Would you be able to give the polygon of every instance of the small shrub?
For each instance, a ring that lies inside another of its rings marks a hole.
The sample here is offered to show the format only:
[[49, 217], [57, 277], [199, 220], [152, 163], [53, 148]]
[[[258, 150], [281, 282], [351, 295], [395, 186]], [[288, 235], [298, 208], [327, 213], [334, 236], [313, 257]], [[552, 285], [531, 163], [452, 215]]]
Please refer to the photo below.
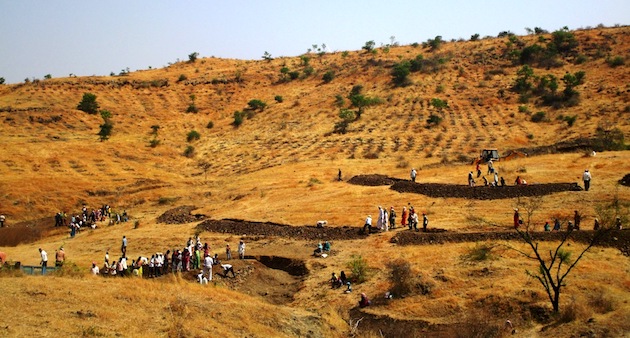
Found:
[[341, 56], [343, 57], [341, 58], [346, 58], [349, 54], [349, 52], [348, 51], [344, 51], [345, 52], [342, 52]]
[[431, 294], [435, 287], [435, 283], [433, 281], [426, 278], [421, 274], [417, 277], [416, 281], [417, 279], [415, 286], [418, 291], [423, 295], [426, 295]]
[[5, 84], [5, 80], [6, 81], [4, 77], [0, 77], [0, 85], [1, 85]]
[[495, 250], [497, 246], [496, 245], [492, 245], [485, 243], [484, 244], [476, 243], [475, 246], [467, 250], [468, 251], [459, 258], [465, 262], [480, 262], [497, 259], [496, 258]]
[[609, 66], [614, 68], [625, 64], [625, 59], [621, 56], [616, 56], [612, 58], [608, 58], [606, 61]]
[[582, 54], [579, 54], [575, 59], [574, 63], [580, 65], [578, 64], [582, 64], [588, 61], [588, 57]]
[[564, 116], [563, 119], [567, 124], [570, 127], [572, 127], [574, 124], [577, 118], [577, 115], [572, 115], [574, 116]]
[[437, 85], [435, 91], [437, 93], [444, 93], [445, 87], [444, 85], [440, 84], [441, 85]]
[[347, 264], [347, 266], [350, 270], [352, 274], [352, 280], [356, 283], [361, 283], [367, 280], [367, 272], [368, 268], [367, 261], [359, 255], [352, 255], [350, 260]]
[[274, 98], [274, 100], [278, 103], [282, 103], [283, 101], [283, 97], [279, 95], [276, 95]]
[[480, 37], [480, 34], [476, 33], [476, 34], [471, 35], [470, 41], [478, 41]]
[[193, 146], [189, 145], [185, 148], [183, 155], [189, 158], [193, 157], [195, 152], [195, 148]]
[[589, 293], [588, 305], [597, 313], [603, 314], [611, 312], [615, 310], [615, 299], [604, 291], [605, 290], [601, 288]]
[[335, 104], [339, 107], [341, 107], [345, 105], [345, 101], [343, 96], [338, 94], [338, 95], [335, 96]]
[[586, 312], [585, 306], [581, 303], [572, 300], [571, 303], [564, 307], [564, 310], [560, 314], [558, 318], [558, 323], [569, 323], [579, 319], [586, 316]]
[[518, 111], [521, 113], [527, 113], [529, 112], [529, 108], [527, 106], [523, 105], [522, 105], [518, 107]]
[[437, 98], [432, 98], [430, 102], [431, 106], [432, 106], [440, 111], [441, 111], [449, 106], [446, 100], [439, 99]]
[[295, 79], [299, 78], [299, 72], [297, 71], [292, 71], [288, 73], [289, 77], [291, 80], [295, 80]]
[[237, 127], [241, 125], [245, 116], [245, 113], [241, 111], [235, 111], [234, 114], [234, 120], [233, 125]]
[[138, 229], [139, 228], [141, 223], [140, 222], [139, 220], [135, 220], [134, 225], [134, 229]]
[[248, 104], [249, 109], [254, 110], [262, 111], [266, 108], [267, 104], [264, 102], [258, 99], [253, 99], [249, 101]]
[[335, 75], [334, 71], [330, 70], [329, 70], [322, 76], [322, 80], [326, 83], [330, 83], [335, 77]]
[[155, 148], [160, 144], [160, 140], [156, 138], [149, 140], [149, 145], [151, 148]]
[[388, 263], [387, 266], [390, 270], [389, 279], [392, 284], [391, 288], [391, 292], [397, 297], [405, 296], [411, 293], [414, 287], [411, 266], [409, 262], [403, 259], [398, 259], [398, 260]]
[[211, 129], [215, 126], [214, 125], [213, 121], [209, 121], [206, 126], [207, 129]]
[[322, 183], [319, 179], [315, 178], [310, 178], [308, 183], [307, 186], [307, 187], [311, 187], [315, 185], [316, 184], [320, 184]]
[[303, 72], [305, 76], [306, 77], [307, 77], [313, 74], [314, 70], [314, 68], [310, 66], [306, 66], [303, 70]]
[[181, 82], [187, 80], [187, 76], [184, 74], [180, 74], [178, 78], [177, 82]]
[[423, 42], [423, 47], [428, 48], [432, 51], [434, 51], [440, 48], [440, 47], [444, 42], [441, 35], [440, 37], [439, 35], [432, 39], [428, 39], [424, 44]]
[[198, 109], [194, 103], [190, 103], [186, 110], [187, 113], [198, 113], [199, 110]]
[[442, 119], [440, 116], [433, 114], [432, 113], [426, 121], [429, 126], [435, 126], [439, 125], [442, 121]]
[[538, 111], [540, 112], [537, 112], [531, 116], [531, 121], [536, 123], [546, 121], [546, 113], [542, 111]]
[[193, 130], [187, 134], [187, 141], [190, 142], [195, 140], [199, 140], [200, 139], [200, 135], [197, 131]]

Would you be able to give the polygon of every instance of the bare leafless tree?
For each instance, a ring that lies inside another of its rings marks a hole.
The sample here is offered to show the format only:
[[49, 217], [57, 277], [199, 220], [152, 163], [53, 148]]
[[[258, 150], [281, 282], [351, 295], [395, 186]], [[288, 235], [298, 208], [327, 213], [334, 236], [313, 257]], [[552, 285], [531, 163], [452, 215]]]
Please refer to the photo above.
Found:
[[555, 249], [549, 249], [548, 257], [539, 246], [539, 239], [534, 238], [534, 232], [531, 223], [532, 218], [543, 204], [541, 197], [530, 197], [519, 201], [519, 206], [524, 210], [527, 217], [524, 223], [525, 227], [515, 229], [519, 236], [530, 248], [531, 252], [516, 250], [526, 257], [537, 261], [538, 265], [538, 271], [525, 271], [528, 275], [538, 280], [545, 290], [552, 305], [553, 311], [557, 314], [559, 311], [560, 297], [563, 287], [566, 286], [565, 280], [578, 263], [589, 249], [603, 239], [610, 232], [611, 228], [607, 227], [593, 232], [589, 241], [579, 254], [575, 260], [571, 261], [571, 252], [563, 248], [575, 230], [571, 228], [564, 232], [560, 232], [560, 242], [556, 245]]

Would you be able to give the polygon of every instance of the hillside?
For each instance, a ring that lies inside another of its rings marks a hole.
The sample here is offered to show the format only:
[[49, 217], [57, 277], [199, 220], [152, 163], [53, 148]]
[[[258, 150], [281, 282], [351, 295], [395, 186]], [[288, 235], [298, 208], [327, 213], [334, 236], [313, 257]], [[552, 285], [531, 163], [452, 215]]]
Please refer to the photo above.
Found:
[[[17, 325], [15, 315], [0, 322], [0, 335], [20, 336], [43, 317], [65, 335], [141, 336], [147, 332], [112, 323], [122, 319], [119, 312], [129, 311], [156, 336], [206, 336], [213, 332], [228, 336], [379, 336], [380, 328], [394, 337], [401, 332], [452, 336], [458, 332], [468, 337], [484, 327], [496, 328], [510, 317], [524, 336], [572, 336], [589, 333], [617, 337], [630, 331], [630, 262], [625, 251], [613, 246], [592, 248], [570, 282], [562, 304], [575, 313], [568, 322], [550, 321], [546, 296], [538, 283], [523, 272], [535, 266], [513, 250], [500, 249], [494, 260], [473, 264], [460, 259], [480, 244], [474, 238], [453, 244], [416, 240], [412, 246], [395, 244], [401, 230], [369, 236], [339, 236], [332, 242], [335, 253], [325, 260], [310, 256], [319, 238], [230, 232], [204, 228], [190, 218], [181, 224], [166, 224], [157, 220], [167, 210], [186, 205], [208, 220], [228, 219], [302, 226], [326, 219], [330, 228], [359, 229], [368, 214], [376, 215], [378, 205], [400, 209], [410, 203], [429, 215], [431, 228], [448, 233], [510, 232], [512, 211], [524, 201], [511, 196], [501, 199], [422, 194], [412, 189], [392, 190], [387, 184], [372, 186], [350, 184], [352, 176], [376, 174], [406, 180], [414, 166], [420, 183], [464, 185], [472, 162], [484, 148], [498, 148], [502, 156], [517, 149], [530, 155], [495, 164], [510, 186], [518, 175], [532, 184], [566, 186], [578, 181], [586, 167], [594, 173], [591, 191], [547, 191], [533, 219], [538, 230], [547, 219], [569, 220], [578, 208], [590, 230], [599, 204], [618, 198], [626, 208], [630, 190], [616, 183], [630, 171], [630, 152], [604, 138], [613, 135], [630, 137], [629, 26], [562, 32], [575, 37], [575, 45], [558, 43], [556, 54], [548, 55], [553, 34], [517, 36], [440, 43], [434, 50], [421, 44], [250, 61], [209, 57], [111, 76], [54, 78], [0, 87], [0, 137], [4, 154], [0, 162], [0, 212], [8, 217], [0, 250], [24, 264], [37, 265], [40, 245], [51, 253], [62, 244], [75, 264], [84, 269], [93, 261], [101, 262], [104, 251], [118, 246], [123, 234], [133, 241], [131, 257], [183, 246], [187, 238], [198, 232], [221, 256], [226, 242], [235, 247], [241, 237], [247, 241], [252, 257], [234, 265], [244, 279], [241, 284], [223, 281], [208, 289], [192, 284], [188, 276], [142, 281], [121, 279], [92, 281], [82, 274], [53, 277], [61, 283], [74, 280], [80, 288], [104, 288], [103, 298], [129, 301], [128, 309], [108, 300], [102, 309], [76, 289], [68, 292], [68, 304], [60, 304], [61, 291], [37, 277], [2, 276], [1, 292], [8, 293], [29, 320]], [[379, 298], [389, 287], [387, 271], [395, 258], [407, 259], [416, 277], [434, 288], [430, 294], [417, 293], [361, 312], [354, 306], [361, 291]], [[132, 222], [98, 228], [69, 239], [65, 229], [53, 229], [52, 217], [59, 211], [77, 213], [84, 204], [93, 209], [109, 203], [115, 212], [128, 211]], [[370, 278], [349, 295], [326, 286], [331, 272], [344, 270], [353, 255], [361, 255], [369, 261]], [[110, 111], [114, 129], [108, 140], [98, 140], [101, 116], [76, 109], [85, 93], [93, 93], [101, 109]], [[307, 275], [287, 277], [274, 266], [263, 267], [267, 255], [305, 264]], [[217, 325], [188, 327], [172, 318], [154, 322], [165, 311], [180, 311], [196, 322], [208, 320], [201, 313], [210, 313]], [[33, 300], [73, 317], [67, 323], [29, 307]], [[525, 66], [531, 65], [530, 89], [518, 92], [514, 88]], [[500, 236], [488, 242], [502, 248], [527, 249]], [[341, 112], [362, 113], [340, 133]], [[567, 92], [564, 78], [582, 72], [584, 77]], [[403, 81], [396, 84], [391, 72], [411, 66]], [[358, 318], [366, 318], [356, 332], [351, 332]], [[251, 100], [262, 100], [264, 108], [251, 107]], [[192, 130], [199, 132], [199, 139], [186, 140]], [[236, 127], [235, 111], [244, 118]], [[584, 246], [571, 241], [571, 251]], [[250, 319], [242, 313], [261, 313]], [[605, 310], [599, 305], [612, 298]], [[154, 296], [159, 306], [146, 300]], [[166, 290], [156, 297], [154, 289]]]
[[[53, 203], [29, 206], [30, 210], [52, 212], [59, 208], [69, 208], [79, 199], [94, 202], [86, 192], [89, 180], [121, 190], [140, 179], [167, 182], [199, 176], [205, 163], [210, 178], [247, 173], [284, 164], [314, 160], [377, 159], [395, 163], [405, 168], [420, 165], [419, 160], [431, 162], [470, 160], [486, 147], [496, 147], [505, 153], [508, 149], [534, 148], [593, 136], [600, 124], [614, 125], [627, 135], [630, 129], [627, 109], [628, 95], [628, 67], [609, 67], [606, 57], [627, 56], [629, 28], [575, 31], [579, 45], [576, 53], [586, 58], [585, 63], [575, 64], [573, 56], [561, 58], [562, 67], [547, 69], [534, 67], [535, 75], [554, 74], [560, 79], [566, 72], [586, 71], [584, 84], [577, 87], [581, 101], [577, 106], [557, 109], [530, 103], [519, 103], [519, 95], [510, 91], [520, 67], [504, 56], [509, 38], [444, 43], [437, 51], [411, 46], [390, 47], [387, 53], [382, 49], [375, 49], [376, 53], [356, 52], [309, 55], [313, 74], [305, 77], [303, 61], [298, 57], [255, 61], [224, 60], [213, 58], [197, 59], [195, 63], [179, 62], [166, 68], [133, 72], [123, 76], [51, 79], [0, 87], [0, 113], [3, 143], [11, 158], [4, 158], [1, 170], [11, 193], [2, 197], [2, 204], [15, 205], [4, 211], [17, 219], [28, 219], [24, 214], [28, 209], [18, 205], [43, 198]], [[366, 109], [360, 119], [351, 123], [346, 134], [330, 134], [339, 120], [336, 96], [345, 97], [343, 107], [351, 106], [347, 97], [354, 85], [361, 85], [365, 96], [380, 98], [384, 103]], [[394, 87], [390, 73], [392, 65], [402, 59], [413, 59], [421, 53], [426, 60], [437, 56], [449, 60], [435, 73], [410, 73], [410, 86]], [[113, 113], [114, 132], [109, 142], [99, 142], [96, 135], [101, 118], [76, 110], [83, 93], [96, 94], [100, 107]], [[234, 128], [234, 111], [243, 111], [252, 99], [263, 100], [268, 108]], [[429, 115], [437, 111], [429, 102], [434, 98], [448, 101], [442, 123], [432, 128], [426, 128]], [[191, 159], [181, 156], [187, 146], [186, 135], [192, 130], [199, 131], [201, 139], [192, 143], [196, 152]], [[69, 198], [53, 186], [87, 187], [73, 194], [73, 204], [68, 204]], [[299, 79], [280, 82], [282, 66], [300, 73]], [[149, 148], [151, 126], [159, 126], [157, 148]], [[530, 115], [539, 111], [545, 112], [549, 122], [531, 123]], [[37, 183], [39, 196], [22, 183], [25, 176], [35, 176], [28, 182]], [[578, 116], [572, 128], [556, 117], [562, 116]], [[535, 43], [539, 36], [518, 37], [526, 46]], [[185, 113], [192, 96], [199, 113]], [[334, 70], [334, 79], [329, 83], [322, 82], [322, 74]], [[43, 176], [54, 178], [55, 186], [36, 181]], [[283, 97], [282, 104], [273, 100], [278, 95]]]

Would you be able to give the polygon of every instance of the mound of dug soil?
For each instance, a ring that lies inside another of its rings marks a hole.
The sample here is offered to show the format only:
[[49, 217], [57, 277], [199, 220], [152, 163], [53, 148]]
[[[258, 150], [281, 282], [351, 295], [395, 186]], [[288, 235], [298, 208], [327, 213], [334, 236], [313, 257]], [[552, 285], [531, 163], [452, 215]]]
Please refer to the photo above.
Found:
[[235, 219], [225, 219], [221, 220], [206, 220], [197, 226], [202, 230], [213, 232], [242, 235], [275, 236], [291, 238], [302, 240], [343, 240], [363, 238], [364, 236], [359, 233], [360, 228], [347, 226], [339, 227], [330, 227], [318, 228], [314, 226], [293, 226], [269, 222], [254, 222]]
[[195, 206], [185, 205], [181, 206], [168, 210], [158, 217], [157, 220], [158, 223], [175, 224], [181, 224], [193, 222], [203, 220], [206, 216], [202, 214], [191, 214], [191, 211], [197, 209]]
[[376, 174], [370, 175], [358, 175], [351, 178], [348, 182], [349, 183], [357, 185], [370, 186], [378, 186], [391, 185], [397, 182], [403, 180], [396, 178], [392, 178], [384, 175]]
[[[403, 231], [396, 234], [390, 241], [402, 245], [422, 245], [451, 243], [474, 242], [501, 240], [513, 240], [522, 241], [521, 237], [514, 231], [463, 233], [446, 232], [442, 233], [420, 233], [408, 231]], [[596, 246], [618, 248], [625, 256], [630, 256], [630, 230], [611, 230], [612, 231], [600, 241]], [[536, 232], [532, 234], [532, 238], [537, 241], [559, 241], [564, 233], [562, 232]], [[588, 243], [594, 235], [594, 231], [582, 230], [572, 232], [570, 239], [577, 242]]]
[[408, 180], [399, 179], [377, 174], [369, 175], [358, 175], [351, 178], [347, 183], [366, 186], [379, 186], [390, 185], [393, 190], [400, 192], [415, 193], [437, 198], [460, 198], [484, 200], [503, 199], [521, 197], [541, 196], [564, 191], [580, 191], [583, 189], [576, 183], [555, 183], [497, 187], [483, 186], [470, 187], [466, 185], [445, 184], [435, 183], [415, 183]]
[[482, 200], [503, 199], [521, 197], [541, 196], [564, 191], [580, 191], [583, 189], [575, 183], [559, 183], [537, 184], [514, 186], [493, 187], [487, 186], [479, 186], [471, 187], [462, 185], [431, 183], [419, 184], [408, 181], [398, 181], [390, 188], [399, 192], [408, 192], [422, 194], [430, 197], [439, 198], [461, 198]]
[[629, 186], [630, 188], [630, 173], [628, 174], [627, 174], [620, 180], [619, 181], [620, 184], [625, 186]]

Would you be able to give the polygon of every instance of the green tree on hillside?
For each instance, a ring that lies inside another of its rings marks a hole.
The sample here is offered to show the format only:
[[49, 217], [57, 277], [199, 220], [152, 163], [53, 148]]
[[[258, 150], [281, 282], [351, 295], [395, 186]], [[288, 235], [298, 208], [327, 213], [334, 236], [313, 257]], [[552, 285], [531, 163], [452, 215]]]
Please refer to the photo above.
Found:
[[370, 40], [369, 42], [368, 40], [362, 48], [364, 50], [367, 52], [372, 52], [375, 46], [375, 44], [374, 40]]
[[375, 97], [370, 97], [362, 94], [363, 85], [355, 85], [352, 89], [348, 97], [350, 99], [352, 107], [357, 107], [356, 117], [357, 121], [361, 116], [365, 108], [379, 104], [383, 101], [379, 98]]
[[188, 55], [189, 61], [189, 63], [193, 63], [197, 60], [199, 53], [195, 52], [192, 53]]
[[82, 99], [76, 108], [82, 111], [86, 112], [90, 114], [95, 114], [98, 112], [99, 106], [96, 100], [96, 95], [91, 93], [84, 93]]
[[112, 116], [111, 112], [110, 112], [106, 110], [101, 110], [100, 114], [103, 120], [103, 124], [100, 125], [100, 131], [96, 134], [100, 136], [100, 140], [103, 141], [107, 140], [111, 134], [114, 126], [111, 120]]
[[396, 86], [403, 87], [411, 84], [411, 81], [408, 77], [411, 72], [411, 61], [404, 60], [394, 65], [391, 72], [392, 80]]

